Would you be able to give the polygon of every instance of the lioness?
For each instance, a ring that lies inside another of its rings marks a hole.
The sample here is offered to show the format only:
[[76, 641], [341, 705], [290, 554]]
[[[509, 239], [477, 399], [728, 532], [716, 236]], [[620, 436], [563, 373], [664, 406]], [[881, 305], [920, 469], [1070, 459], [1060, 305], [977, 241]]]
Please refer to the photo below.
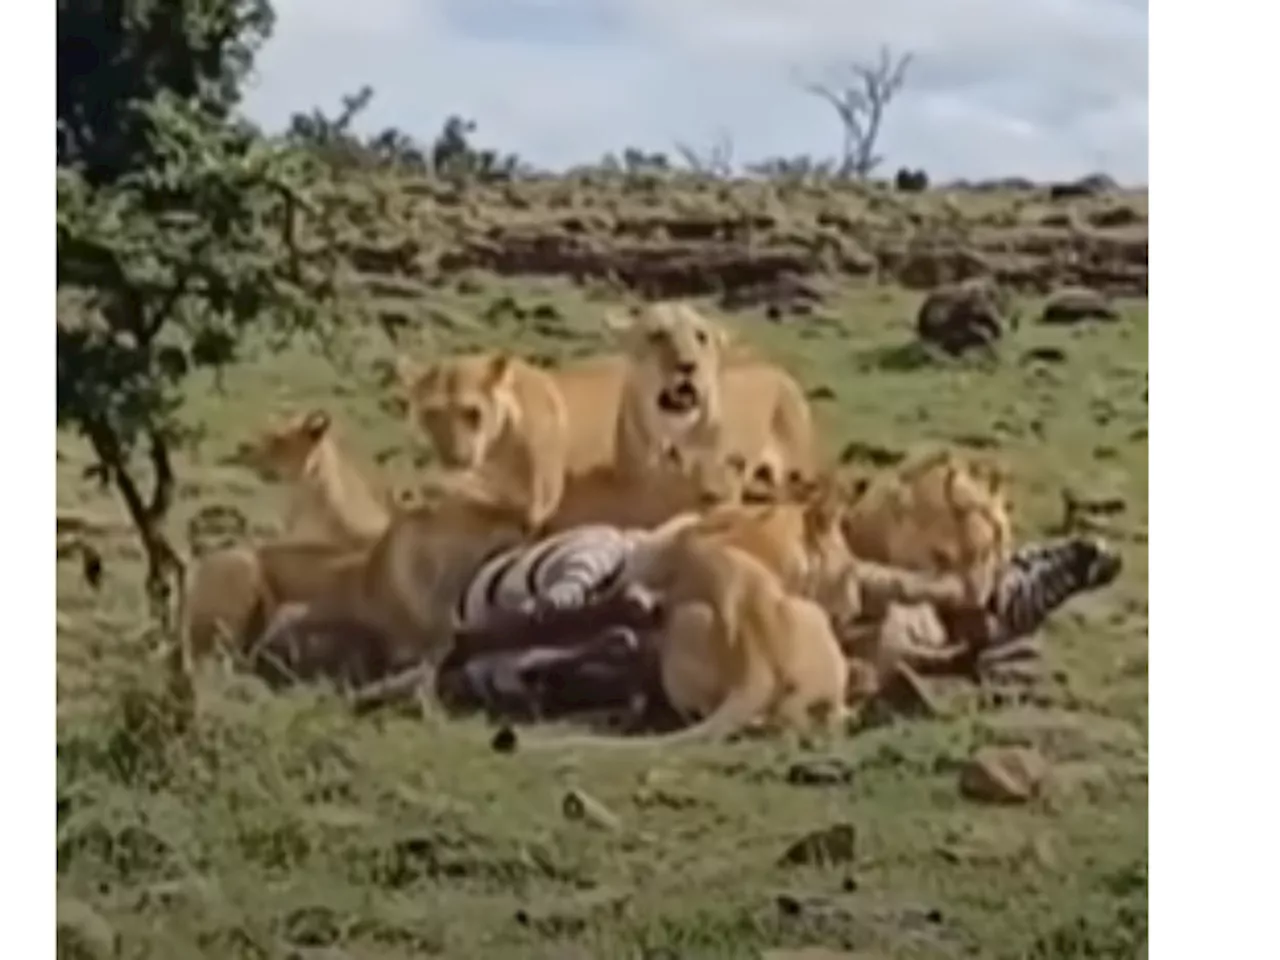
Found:
[[998, 463], [987, 457], [947, 449], [917, 452], [896, 467], [867, 481], [857, 481], [849, 495], [850, 505], [845, 514], [844, 531], [854, 553], [860, 558], [915, 571], [957, 574], [963, 579], [972, 605], [981, 606], [990, 595], [997, 572], [1009, 559], [1013, 544], [1008, 475]]
[[[695, 527], [686, 525], [652, 555], [644, 573], [646, 585], [663, 595], [673, 612], [673, 622], [660, 643], [661, 682], [672, 705], [685, 712], [705, 715], [705, 719], [678, 733], [640, 738], [579, 737], [532, 741], [536, 749], [602, 745], [649, 746], [732, 735], [762, 716], [800, 730], [815, 724], [834, 727], [846, 717], [847, 665], [826, 612], [815, 603], [791, 593], [768, 567], [745, 551], [700, 534]], [[710, 618], [708, 627], [697, 626], [703, 641], [693, 661], [687, 663], [681, 634], [681, 612], [695, 610]]]
[[783, 369], [734, 348], [725, 330], [684, 303], [656, 303], [632, 315], [615, 312], [606, 314], [606, 325], [622, 338], [623, 356], [604, 355], [577, 362], [554, 372], [570, 410], [573, 473], [616, 462], [629, 469], [643, 468], [661, 441], [672, 440], [711, 447], [719, 436], [721, 448], [738, 454], [753, 466], [762, 465], [777, 483], [790, 471], [809, 476], [814, 469], [815, 437], [811, 411], [803, 391]]
[[250, 468], [264, 481], [285, 483], [291, 486], [291, 499], [286, 518], [285, 530], [291, 537], [360, 545], [378, 538], [389, 522], [389, 500], [378, 492], [346, 454], [337, 440], [330, 415], [319, 407], [265, 426], [253, 439], [242, 443], [226, 462]]
[[[769, 505], [729, 505], [712, 509], [693, 526], [693, 531], [710, 540], [742, 550], [769, 568], [788, 591], [819, 603], [842, 635], [870, 616], [881, 616], [890, 603], [928, 603], [950, 607], [964, 602], [964, 588], [958, 577], [945, 577], [882, 566], [854, 556], [843, 533], [844, 491], [832, 482], [807, 487], [796, 499]], [[708, 654], [709, 611], [687, 608], [675, 612], [668, 630], [670, 649], [663, 661], [669, 698], [677, 711], [696, 712], [699, 704], [720, 696], [729, 679], [717, 671], [717, 660]], [[862, 650], [855, 650], [857, 660], [862, 661]], [[859, 663], [866, 673], [871, 664]]]
[[704, 514], [695, 527], [700, 533], [750, 553], [776, 573], [790, 590], [820, 603], [839, 625], [865, 616], [868, 608], [881, 607], [888, 602], [924, 602], [952, 605], [964, 603], [964, 587], [958, 577], [915, 572], [863, 560], [852, 552], [844, 532], [846, 506], [843, 491], [836, 483], [828, 482], [807, 488], [799, 499], [770, 504], [721, 505]]
[[483, 560], [494, 551], [520, 543], [530, 531], [522, 509], [467, 494], [448, 493], [429, 505], [396, 513], [382, 537], [365, 549], [337, 545], [285, 541], [219, 550], [200, 559], [193, 569], [187, 595], [183, 656], [188, 671], [213, 648], [221, 636], [242, 653], [247, 649], [281, 605], [302, 603], [319, 615], [361, 619], [383, 631], [398, 648], [438, 658], [451, 637], [453, 603]]
[[445, 467], [471, 470], [513, 502], [523, 503], [530, 525], [542, 525], [558, 506], [563, 492], [568, 449], [568, 414], [556, 384], [547, 372], [502, 352], [452, 356], [424, 366], [409, 358], [401, 358], [397, 369], [407, 394], [410, 418], [430, 439]]

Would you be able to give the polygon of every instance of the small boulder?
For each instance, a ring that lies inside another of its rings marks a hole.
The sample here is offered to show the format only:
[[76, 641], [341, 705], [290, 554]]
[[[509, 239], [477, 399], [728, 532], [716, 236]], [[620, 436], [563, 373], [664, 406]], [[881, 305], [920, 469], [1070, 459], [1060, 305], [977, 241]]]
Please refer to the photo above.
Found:
[[1069, 325], [1094, 320], [1113, 322], [1119, 319], [1119, 313], [1105, 295], [1086, 287], [1069, 287], [1060, 289], [1049, 296], [1041, 313], [1041, 322], [1046, 324]]
[[926, 297], [917, 314], [916, 331], [921, 341], [936, 346], [953, 357], [976, 349], [991, 350], [1003, 334], [1006, 324], [994, 284], [988, 281], [976, 280], [937, 288]]
[[856, 832], [853, 824], [841, 823], [805, 835], [795, 842], [784, 852], [779, 861], [781, 866], [819, 866], [851, 863], [856, 857]]
[[1051, 184], [1049, 188], [1049, 197], [1054, 200], [1069, 199], [1098, 196], [1116, 190], [1118, 185], [1109, 175], [1099, 173], [1084, 177], [1078, 180]]
[[1030, 747], [1014, 746], [990, 746], [979, 749], [960, 771], [960, 790], [963, 796], [980, 802], [1009, 804], [1024, 803], [1038, 796], [1048, 772], [1048, 765], [1040, 753]]

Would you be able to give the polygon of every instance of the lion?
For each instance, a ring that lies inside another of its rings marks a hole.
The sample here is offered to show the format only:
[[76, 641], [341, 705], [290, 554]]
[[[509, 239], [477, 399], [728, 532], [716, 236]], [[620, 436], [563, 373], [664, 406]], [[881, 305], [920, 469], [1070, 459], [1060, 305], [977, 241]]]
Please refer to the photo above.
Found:
[[408, 396], [409, 415], [414, 423], [429, 437], [442, 464], [448, 468], [469, 470], [481, 475], [508, 500], [523, 503], [531, 526], [544, 524], [560, 503], [564, 488], [569, 440], [569, 423], [566, 407], [553, 378], [545, 371], [507, 353], [481, 353], [448, 357], [425, 366], [410, 358], [400, 358], [398, 372]]
[[612, 467], [615, 461], [615, 441], [623, 384], [629, 368], [627, 357], [616, 353], [598, 353], [574, 360], [547, 371], [554, 381], [565, 403], [569, 419], [569, 445], [566, 462], [566, 472], [569, 477], [590, 473], [598, 469]]
[[390, 500], [373, 486], [340, 445], [328, 411], [318, 408], [266, 425], [252, 440], [242, 443], [226, 462], [249, 468], [265, 481], [290, 484], [292, 496], [285, 523], [286, 533], [291, 537], [351, 544], [367, 544], [382, 534], [389, 521]]
[[889, 471], [867, 480], [857, 478], [849, 491], [843, 529], [852, 551], [861, 559], [913, 571], [956, 574], [963, 579], [969, 603], [980, 608], [991, 594], [997, 573], [1008, 560], [1013, 544], [1009, 474], [995, 459], [949, 448], [916, 453]]
[[[840, 637], [856, 633], [868, 618], [878, 622], [890, 606], [928, 604], [950, 609], [964, 604], [966, 592], [958, 576], [914, 572], [866, 561], [853, 554], [844, 533], [845, 492], [837, 483], [832, 481], [807, 487], [797, 498], [767, 505], [732, 505], [713, 508], [692, 527], [700, 535], [747, 552], [771, 570], [789, 591], [816, 602], [827, 613]], [[678, 710], [689, 711], [688, 689], [702, 689], [702, 701], [725, 684], [706, 653], [709, 620], [706, 611], [680, 610], [669, 627], [674, 651], [667, 666], [668, 697]], [[854, 669], [866, 676], [876, 666], [875, 651], [862, 647], [851, 648]]]
[[[704, 719], [677, 733], [641, 738], [575, 737], [532, 741], [539, 749], [581, 746], [660, 746], [689, 741], [729, 737], [761, 719], [790, 729], [836, 728], [845, 720], [849, 670], [827, 613], [816, 603], [790, 592], [775, 573], [748, 552], [704, 534], [687, 522], [658, 544], [644, 566], [645, 586], [663, 594], [672, 611], [672, 625], [660, 641], [659, 663], [662, 685], [673, 706], [681, 712], [704, 715]], [[700, 645], [691, 661], [683, 645], [681, 627], [687, 612], [698, 611]]]
[[[223, 640], [239, 653], [246, 653], [281, 606], [302, 603], [317, 615], [360, 619], [383, 631], [400, 650], [440, 657], [452, 636], [453, 603], [485, 557], [527, 539], [530, 530], [524, 510], [495, 497], [461, 492], [466, 486], [459, 484], [444, 488], [432, 503], [395, 513], [383, 536], [367, 547], [285, 541], [222, 549], [200, 559], [192, 570], [188, 587], [183, 636], [183, 661], [188, 673]], [[469, 489], [484, 490], [478, 480]]]
[[722, 355], [729, 341], [725, 330], [684, 303], [664, 302], [650, 305], [634, 315], [606, 314], [606, 324], [621, 336], [629, 364], [622, 390], [617, 424], [615, 461], [622, 471], [642, 476], [649, 471], [662, 447], [677, 437], [692, 448], [715, 449], [719, 447], [723, 417], [721, 381]]
[[[797, 383], [781, 369], [736, 347], [725, 329], [682, 302], [654, 303], [630, 316], [615, 312], [606, 315], [606, 324], [623, 339], [625, 363], [611, 367], [602, 358], [567, 375], [570, 391], [591, 382], [599, 399], [586, 404], [573, 401], [574, 416], [603, 417], [607, 409], [616, 410], [612, 458], [601, 452], [601, 461], [618, 463], [626, 471], [644, 473], [662, 441], [677, 440], [688, 446], [732, 450], [776, 480], [793, 471], [808, 477], [815, 468], [815, 429], [807, 398]], [[594, 423], [580, 423], [574, 429], [600, 437]], [[617, 370], [618, 384], [611, 385], [605, 371]], [[616, 407], [609, 395], [615, 389], [619, 392]]]
[[929, 672], [952, 671], [973, 653], [963, 631], [943, 626], [944, 622], [958, 627], [980, 617], [1012, 549], [1008, 472], [992, 458], [947, 449], [918, 451], [882, 474], [829, 473], [815, 481], [795, 481], [769, 491], [772, 502], [806, 497], [820, 484], [839, 491], [845, 505], [841, 526], [854, 558], [862, 612], [852, 621], [842, 624], [839, 632], [847, 652], [856, 660], [868, 664], [877, 678], [886, 677], [901, 664]]

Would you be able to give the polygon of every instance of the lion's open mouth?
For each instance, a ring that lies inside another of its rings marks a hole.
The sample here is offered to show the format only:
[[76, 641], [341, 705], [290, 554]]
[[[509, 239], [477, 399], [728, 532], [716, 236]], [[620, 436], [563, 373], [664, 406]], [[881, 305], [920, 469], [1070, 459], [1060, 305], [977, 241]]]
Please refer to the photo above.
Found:
[[662, 390], [658, 395], [657, 402], [658, 408], [664, 412], [674, 414], [682, 414], [690, 412], [698, 406], [700, 399], [698, 391], [691, 381], [683, 380]]

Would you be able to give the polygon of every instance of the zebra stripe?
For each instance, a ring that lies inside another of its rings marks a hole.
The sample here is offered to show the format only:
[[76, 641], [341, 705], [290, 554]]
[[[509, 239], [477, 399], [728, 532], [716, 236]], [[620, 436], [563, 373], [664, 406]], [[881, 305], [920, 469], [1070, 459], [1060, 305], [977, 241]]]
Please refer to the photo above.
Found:
[[623, 580], [633, 543], [632, 538], [622, 531], [608, 525], [589, 525], [565, 531], [530, 545], [521, 545], [500, 553], [483, 564], [461, 595], [455, 610], [455, 621], [460, 630], [478, 630], [499, 616], [526, 612], [532, 602], [559, 610], [579, 609], [596, 597], [607, 595]]
[[983, 659], [1026, 655], [1020, 642], [1038, 629], [1051, 614], [1075, 595], [1109, 583], [1119, 570], [1120, 560], [1099, 541], [1083, 538], [1071, 538], [1024, 545], [1016, 550], [999, 576], [989, 607], [992, 631]]

